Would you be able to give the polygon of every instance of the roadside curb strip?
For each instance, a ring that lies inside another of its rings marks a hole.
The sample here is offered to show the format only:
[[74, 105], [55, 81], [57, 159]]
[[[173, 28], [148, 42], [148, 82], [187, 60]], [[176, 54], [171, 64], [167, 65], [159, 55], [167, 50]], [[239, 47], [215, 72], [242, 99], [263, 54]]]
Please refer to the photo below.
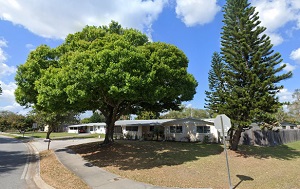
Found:
[[33, 177], [33, 179], [35, 183], [39, 188], [44, 189], [56, 189], [54, 188], [53, 187], [49, 185], [43, 180], [42, 179], [39, 175], [37, 175]]
[[35, 146], [30, 142], [27, 143], [32, 147], [33, 151], [34, 149], [34, 154], [36, 155], [37, 161], [36, 163], [38, 163], [38, 170], [36, 172], [35, 176], [33, 178], [34, 181], [37, 186], [41, 189], [55, 189], [55, 188], [47, 184], [40, 176], [40, 158], [39, 153]]

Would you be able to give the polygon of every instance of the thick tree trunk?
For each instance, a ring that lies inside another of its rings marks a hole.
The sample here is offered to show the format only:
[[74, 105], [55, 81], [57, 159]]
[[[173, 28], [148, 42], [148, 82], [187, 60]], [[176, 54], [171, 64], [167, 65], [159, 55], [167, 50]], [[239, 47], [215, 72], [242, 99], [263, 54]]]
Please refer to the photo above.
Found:
[[[113, 139], [114, 134], [115, 122], [119, 119], [122, 114], [123, 116], [126, 109], [127, 111], [127, 108], [126, 107], [130, 108], [130, 103], [129, 105], [128, 103], [124, 110], [124, 104], [123, 106], [123, 111], [120, 110], [120, 105], [121, 103], [118, 104], [114, 106], [112, 106], [108, 105], [103, 112], [102, 110], [102, 112], [105, 117], [106, 128], [106, 132], [105, 139], [103, 143], [104, 144], [112, 144], [114, 141], [114, 137]], [[126, 106], [126, 102], [125, 104]]]
[[106, 133], [105, 138], [103, 144], [110, 144], [114, 142], [113, 135], [114, 133], [115, 119], [112, 112], [111, 113], [107, 118], [106, 116]]
[[233, 137], [231, 141], [230, 149], [234, 151], [237, 151], [238, 150], [238, 146], [240, 139], [243, 128], [244, 127], [238, 127], [238, 128], [234, 133]]

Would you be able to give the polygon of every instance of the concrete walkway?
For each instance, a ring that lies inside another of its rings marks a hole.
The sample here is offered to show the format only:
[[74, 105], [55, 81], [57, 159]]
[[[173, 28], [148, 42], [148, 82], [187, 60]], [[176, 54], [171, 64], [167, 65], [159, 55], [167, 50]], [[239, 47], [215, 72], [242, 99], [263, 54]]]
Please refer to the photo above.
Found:
[[[61, 163], [78, 176], [92, 188], [95, 189], [133, 189], [131, 188], [138, 189], [176, 189], [174, 188], [160, 187], [131, 180], [124, 178], [106, 171], [96, 166], [94, 166], [90, 163], [86, 161], [79, 155], [75, 153], [71, 150], [66, 148], [68, 146], [99, 141], [102, 139], [69, 139], [65, 140], [53, 140], [50, 144], [50, 149], [54, 150], [56, 155]], [[29, 144], [33, 145], [38, 152], [45, 150], [47, 150], [48, 143], [41, 139], [35, 139]]]

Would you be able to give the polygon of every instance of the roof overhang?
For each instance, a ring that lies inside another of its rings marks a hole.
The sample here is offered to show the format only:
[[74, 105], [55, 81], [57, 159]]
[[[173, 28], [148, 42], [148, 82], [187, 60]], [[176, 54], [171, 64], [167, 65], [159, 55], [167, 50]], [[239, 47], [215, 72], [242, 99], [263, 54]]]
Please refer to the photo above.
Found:
[[182, 125], [189, 126], [213, 126], [214, 124], [210, 122], [199, 119], [193, 118], [185, 118], [181, 119], [176, 119], [171, 121], [165, 122], [164, 121], [163, 126], [184, 126]]

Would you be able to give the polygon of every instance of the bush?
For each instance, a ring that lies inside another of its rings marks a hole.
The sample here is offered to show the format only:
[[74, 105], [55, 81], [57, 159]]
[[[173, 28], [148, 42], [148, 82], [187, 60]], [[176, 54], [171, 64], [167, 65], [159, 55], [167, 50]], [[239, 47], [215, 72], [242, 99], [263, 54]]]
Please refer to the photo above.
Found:
[[202, 143], [205, 144], [211, 143], [210, 142], [210, 137], [207, 135], [205, 135]]

